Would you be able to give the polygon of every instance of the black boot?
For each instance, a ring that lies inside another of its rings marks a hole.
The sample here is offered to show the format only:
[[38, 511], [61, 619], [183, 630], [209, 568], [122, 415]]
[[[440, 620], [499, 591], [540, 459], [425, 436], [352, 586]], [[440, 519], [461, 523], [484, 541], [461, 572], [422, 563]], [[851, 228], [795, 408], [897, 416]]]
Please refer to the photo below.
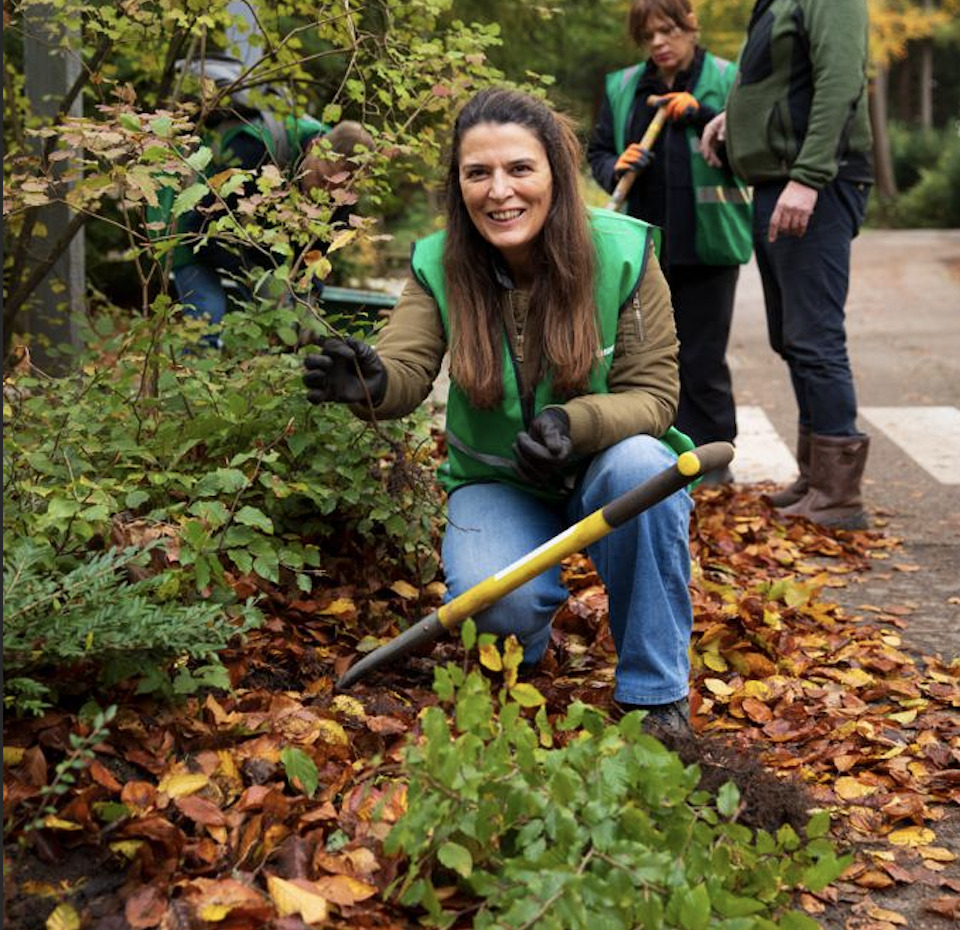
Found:
[[777, 492], [767, 496], [772, 505], [778, 508], [787, 507], [798, 502], [809, 490], [809, 478], [811, 459], [811, 433], [809, 428], [798, 425], [796, 456], [799, 471], [799, 475], [791, 484]]
[[647, 705], [620, 703], [616, 705], [625, 713], [635, 710], [643, 710], [647, 712], [647, 716], [643, 722], [643, 729], [653, 735], [658, 736], [666, 735], [684, 737], [694, 735], [690, 720], [689, 699], [683, 698], [676, 701], [660, 705]]
[[823, 526], [839, 529], [852, 530], [867, 529], [869, 524], [862, 504], [861, 483], [869, 448], [869, 436], [839, 437], [811, 434], [810, 489], [798, 502], [781, 510], [784, 515], [803, 516]]

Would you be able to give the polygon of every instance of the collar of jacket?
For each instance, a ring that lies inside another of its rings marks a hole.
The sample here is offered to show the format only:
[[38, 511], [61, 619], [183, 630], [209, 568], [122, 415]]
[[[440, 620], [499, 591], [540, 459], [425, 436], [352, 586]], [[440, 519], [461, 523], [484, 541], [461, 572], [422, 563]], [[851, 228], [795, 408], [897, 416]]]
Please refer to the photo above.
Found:
[[775, 0], [757, 0], [751, 15], [747, 28], [748, 34], [753, 28], [757, 22], [766, 12]]
[[[677, 73], [672, 90], [689, 90], [695, 86], [702, 70], [705, 52], [704, 48], [698, 45], [695, 50], [694, 58], [688, 69]], [[650, 93], [666, 86], [657, 66], [651, 57], [645, 63], [644, 72], [637, 86], [637, 96], [645, 100]]]

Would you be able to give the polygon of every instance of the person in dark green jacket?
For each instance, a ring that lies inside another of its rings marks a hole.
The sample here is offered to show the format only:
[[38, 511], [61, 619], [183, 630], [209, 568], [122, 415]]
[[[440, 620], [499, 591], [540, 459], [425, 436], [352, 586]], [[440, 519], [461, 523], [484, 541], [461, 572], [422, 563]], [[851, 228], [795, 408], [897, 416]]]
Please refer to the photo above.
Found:
[[[678, 394], [677, 342], [668, 290], [656, 258], [648, 224], [607, 210], [588, 211], [579, 190], [580, 148], [571, 124], [537, 98], [513, 90], [489, 89], [474, 96], [457, 115], [448, 175], [446, 229], [414, 244], [411, 277], [374, 347], [355, 339], [326, 339], [320, 353], [307, 356], [305, 382], [311, 402], [347, 402], [359, 417], [382, 419], [407, 415], [425, 400], [449, 350], [450, 374], [446, 430], [447, 459], [439, 474], [448, 495], [448, 522], [442, 547], [448, 595], [455, 598], [674, 461], [675, 453], [661, 439], [674, 422]], [[659, 727], [688, 729], [688, 650], [692, 624], [688, 530], [692, 500], [686, 489], [664, 500], [588, 548], [609, 593], [609, 619], [619, 658], [615, 697], [624, 708], [645, 708]], [[477, 614], [478, 629], [519, 638], [527, 665], [539, 662], [549, 645], [552, 615], [568, 598], [556, 566]]]
[[[671, 292], [680, 343], [681, 391], [677, 426], [699, 443], [717, 440], [733, 442], [738, 431], [731, 375], [726, 359], [740, 265], [749, 260], [752, 251], [750, 190], [727, 169], [708, 166], [699, 151], [699, 133], [723, 107], [736, 70], [734, 65], [708, 52], [698, 44], [698, 22], [689, 0], [632, 0], [627, 29], [636, 45], [647, 52], [647, 60], [606, 76], [605, 93], [587, 151], [594, 179], [610, 193], [626, 171], [638, 171], [626, 202], [627, 213], [659, 226], [664, 232], [660, 258]], [[651, 152], [641, 152], [639, 142], [659, 107], [648, 101], [652, 94], [666, 110], [669, 118]], [[733, 479], [728, 468], [721, 473], [704, 477], [709, 484]]]
[[866, 529], [861, 487], [870, 438], [858, 429], [855, 385], [846, 344], [845, 307], [849, 279], [851, 242], [860, 229], [873, 176], [866, 76], [868, 19], [866, 0], [757, 0], [725, 113], [717, 116], [704, 131], [701, 144], [707, 161], [720, 165], [725, 157], [735, 172], [754, 187], [754, 244], [764, 291], [770, 345], [787, 363], [798, 409], [798, 479], [771, 498], [784, 512], [842, 529]]
[[[206, 172], [208, 178], [231, 167], [255, 172], [272, 163], [307, 194], [313, 187], [332, 188], [343, 183], [342, 177], [350, 173], [353, 166], [349, 160], [360, 147], [372, 149], [374, 143], [369, 133], [356, 121], [343, 121], [332, 128], [311, 117], [266, 118], [255, 114], [242, 117], [230, 117], [208, 128], [206, 139], [214, 153]], [[209, 210], [217, 200], [211, 195], [179, 219], [177, 230], [183, 241], [173, 250], [172, 269], [178, 298], [183, 305], [187, 316], [207, 319], [211, 327], [203, 341], [212, 346], [219, 346], [219, 325], [228, 308], [228, 299], [224, 281], [232, 278], [241, 293], [249, 298], [246, 283], [253, 271], [270, 267], [270, 257], [253, 243], [236, 244], [214, 234], [204, 241], [210, 220]], [[351, 209], [345, 205], [334, 212], [331, 223], [346, 223]], [[227, 197], [227, 208], [233, 209], [239, 194]]]

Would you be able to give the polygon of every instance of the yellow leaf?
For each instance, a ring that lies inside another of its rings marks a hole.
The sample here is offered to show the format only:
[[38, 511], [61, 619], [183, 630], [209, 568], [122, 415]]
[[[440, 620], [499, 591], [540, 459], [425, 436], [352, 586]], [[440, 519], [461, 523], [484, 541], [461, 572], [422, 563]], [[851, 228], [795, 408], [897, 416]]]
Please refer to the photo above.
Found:
[[918, 851], [923, 858], [941, 862], [951, 862], [957, 860], [957, 855], [948, 849], [941, 847], [924, 846], [919, 848]]
[[866, 797], [876, 792], [878, 787], [865, 784], [853, 777], [849, 776], [844, 776], [837, 779], [834, 788], [835, 793], [841, 798], [845, 800], [851, 800]]
[[759, 680], [751, 679], [744, 682], [744, 692], [747, 697], [752, 697], [766, 702], [772, 695], [772, 690], [767, 683]]
[[366, 718], [366, 712], [364, 707], [357, 699], [345, 694], [339, 694], [333, 698], [330, 705], [332, 710], [347, 717], [363, 720]]
[[315, 278], [322, 281], [326, 279], [332, 270], [332, 266], [329, 260], [318, 250], [306, 253], [304, 266], [306, 273], [305, 277], [308, 282], [310, 278]]
[[419, 589], [408, 583], [402, 580], [399, 580], [390, 585], [390, 589], [403, 598], [409, 600], [418, 598], [419, 594]]
[[517, 683], [510, 690], [510, 696], [523, 707], [536, 707], [545, 703], [545, 698], [536, 687], [528, 683]]
[[47, 930], [79, 930], [81, 923], [79, 915], [72, 905], [65, 903], [60, 903], [53, 911], [47, 919], [46, 924]]
[[891, 845], [911, 847], [929, 846], [936, 838], [934, 831], [928, 828], [919, 826], [913, 826], [892, 831], [887, 838]]
[[68, 831], [77, 831], [83, 829], [80, 825], [74, 822], [68, 821], [52, 815], [48, 815], [43, 820], [44, 826], [49, 829], [56, 829]]
[[896, 855], [894, 852], [887, 850], [872, 849], [866, 851], [869, 856], [876, 860], [891, 862], [896, 861]]
[[495, 644], [484, 644], [479, 647], [479, 658], [482, 665], [492, 671], [501, 671], [503, 667], [501, 656]]
[[30, 896], [55, 898], [61, 893], [63, 889], [51, 883], [31, 880], [27, 879], [21, 883], [19, 890], [24, 894]]
[[142, 840], [125, 840], [113, 842], [109, 844], [109, 848], [114, 852], [132, 861], [136, 856], [138, 851], [145, 841]]
[[8, 746], [4, 746], [2, 750], [2, 760], [4, 765], [15, 766], [20, 764], [25, 753], [25, 749], [20, 747]]
[[157, 790], [164, 793], [171, 798], [176, 798], [194, 794], [208, 784], [209, 780], [208, 776], [201, 773], [179, 773], [166, 776], [158, 783]]
[[735, 689], [721, 679], [713, 678], [705, 678], [703, 682], [704, 686], [712, 693], [720, 697], [728, 697], [736, 693]]
[[778, 631], [782, 628], [782, 622], [780, 612], [774, 609], [765, 607], [763, 613], [763, 622], [773, 630]]
[[720, 672], [724, 672], [728, 670], [728, 665], [725, 659], [718, 654], [711, 651], [703, 653], [703, 662], [705, 666], [713, 671]]
[[326, 607], [318, 611], [322, 615], [340, 616], [356, 612], [356, 607], [354, 601], [348, 598], [337, 598]]
[[207, 922], [218, 922], [224, 919], [232, 910], [232, 906], [221, 903], [211, 903], [201, 907], [199, 911], [199, 915], [201, 919]]
[[873, 684], [875, 681], [874, 677], [867, 672], [861, 669], [838, 670], [837, 677], [840, 682], [850, 687], [861, 687]]
[[906, 918], [900, 913], [873, 905], [866, 907], [866, 912], [873, 920], [882, 921], [895, 925], [906, 926], [908, 922]]
[[335, 721], [330, 720], [323, 718], [316, 720], [316, 725], [319, 729], [322, 735], [324, 742], [344, 746], [348, 745], [349, 739], [343, 727]]
[[319, 923], [327, 920], [329, 911], [327, 900], [318, 893], [276, 876], [267, 876], [268, 890], [280, 916], [298, 915], [307, 923]]
[[903, 725], [907, 725], [913, 722], [917, 715], [917, 709], [911, 709], [901, 712], [891, 713], [887, 715], [888, 719], [895, 721]]
[[355, 227], [338, 233], [331, 242], [328, 249], [329, 254], [344, 247], [357, 237], [358, 231]]

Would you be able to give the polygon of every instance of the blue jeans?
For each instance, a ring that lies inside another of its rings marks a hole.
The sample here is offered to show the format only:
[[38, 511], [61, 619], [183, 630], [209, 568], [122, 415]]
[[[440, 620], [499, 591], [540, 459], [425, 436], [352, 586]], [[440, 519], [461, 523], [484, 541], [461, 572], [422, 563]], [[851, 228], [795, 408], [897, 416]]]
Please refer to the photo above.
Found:
[[212, 325], [218, 325], [222, 320], [227, 310], [227, 298], [219, 273], [212, 268], [199, 263], [178, 267], [173, 274], [179, 300], [184, 306], [184, 315], [198, 319], [206, 318]]
[[765, 300], [770, 346], [787, 362], [798, 409], [799, 424], [815, 433], [828, 436], [858, 436], [856, 392], [846, 345], [845, 308], [849, 280], [851, 241], [857, 235], [864, 216], [869, 189], [867, 185], [837, 179], [822, 190], [804, 237], [780, 236], [773, 245], [767, 239], [770, 218], [784, 184], [780, 182], [758, 185], [754, 191], [754, 244]]
[[[688, 692], [692, 607], [689, 592], [690, 558], [688, 533], [692, 498], [685, 489], [617, 528], [587, 549], [608, 592], [610, 625], [618, 655], [615, 699], [630, 704], [663, 704], [683, 698]], [[565, 529], [671, 464], [676, 458], [656, 438], [633, 436], [595, 456], [571, 496], [560, 502], [545, 501], [502, 482], [465, 485], [451, 494], [442, 552], [449, 597], [454, 597], [518, 559]], [[568, 598], [557, 565], [523, 585], [475, 616], [479, 631], [516, 635], [524, 647], [524, 662], [538, 662], [548, 647], [552, 615]]]
[[216, 348], [221, 348], [219, 326], [227, 310], [227, 297], [219, 272], [199, 262], [175, 268], [173, 275], [179, 301], [184, 305], [184, 316], [196, 319], [207, 319], [211, 326], [211, 330], [201, 338], [201, 344]]

